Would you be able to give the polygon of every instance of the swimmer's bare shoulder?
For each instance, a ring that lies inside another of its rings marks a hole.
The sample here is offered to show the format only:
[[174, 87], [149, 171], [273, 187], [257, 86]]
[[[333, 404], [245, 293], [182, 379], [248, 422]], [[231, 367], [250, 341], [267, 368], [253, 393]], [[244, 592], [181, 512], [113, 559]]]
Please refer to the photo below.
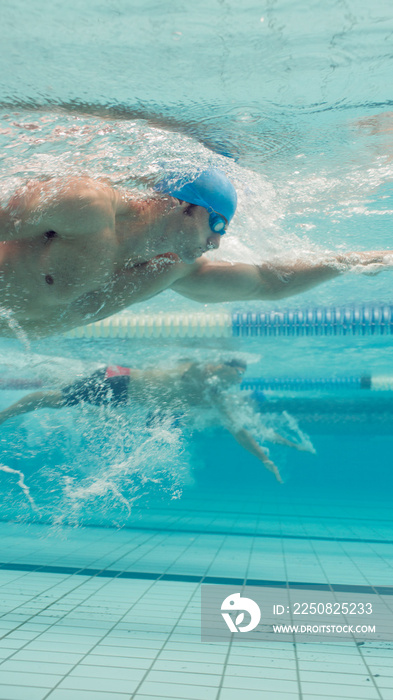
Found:
[[28, 239], [52, 229], [62, 237], [73, 237], [81, 235], [94, 235], [105, 227], [114, 231], [115, 217], [119, 204], [120, 194], [104, 182], [87, 177], [70, 177], [66, 179], [55, 178], [43, 181], [30, 181], [12, 195], [7, 205], [0, 210], [0, 236], [2, 241]]

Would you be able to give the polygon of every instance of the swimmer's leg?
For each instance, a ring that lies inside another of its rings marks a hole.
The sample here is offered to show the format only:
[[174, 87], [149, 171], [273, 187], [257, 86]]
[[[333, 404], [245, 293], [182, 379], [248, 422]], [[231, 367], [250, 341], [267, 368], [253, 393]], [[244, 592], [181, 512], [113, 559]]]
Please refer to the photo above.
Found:
[[42, 408], [61, 408], [64, 404], [64, 398], [62, 392], [54, 390], [56, 391], [39, 391], [28, 394], [7, 408], [0, 412], [0, 423], [2, 423], [10, 418]]

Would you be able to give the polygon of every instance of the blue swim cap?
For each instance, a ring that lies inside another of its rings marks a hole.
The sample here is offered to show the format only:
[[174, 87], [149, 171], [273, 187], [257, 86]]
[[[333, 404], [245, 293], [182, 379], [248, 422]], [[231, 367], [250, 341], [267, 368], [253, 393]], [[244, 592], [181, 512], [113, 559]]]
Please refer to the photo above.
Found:
[[154, 187], [155, 191], [167, 194], [184, 201], [205, 208], [210, 215], [209, 220], [209, 226], [214, 233], [225, 234], [225, 225], [229, 224], [235, 213], [237, 204], [237, 196], [235, 188], [223, 172], [215, 168], [211, 168], [202, 172], [196, 177], [172, 173]]

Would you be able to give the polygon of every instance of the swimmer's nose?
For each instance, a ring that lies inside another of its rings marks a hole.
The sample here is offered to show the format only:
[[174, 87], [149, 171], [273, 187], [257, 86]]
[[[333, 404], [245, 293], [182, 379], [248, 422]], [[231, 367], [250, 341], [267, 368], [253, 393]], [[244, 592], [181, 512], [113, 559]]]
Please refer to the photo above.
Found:
[[214, 235], [210, 235], [207, 239], [207, 249], [209, 250], [214, 249], [218, 249], [220, 245], [221, 238], [221, 234], [212, 234]]

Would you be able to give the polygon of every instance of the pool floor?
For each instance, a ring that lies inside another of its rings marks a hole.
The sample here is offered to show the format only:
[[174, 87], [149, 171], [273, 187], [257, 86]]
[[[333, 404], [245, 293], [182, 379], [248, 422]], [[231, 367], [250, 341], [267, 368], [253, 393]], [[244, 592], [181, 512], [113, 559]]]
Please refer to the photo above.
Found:
[[183, 531], [173, 530], [173, 518], [152, 512], [132, 529], [112, 530], [105, 528], [64, 528], [59, 533], [37, 524], [0, 523], [0, 585], [1, 589], [0, 700], [115, 700], [172, 698], [187, 700], [262, 700], [393, 699], [392, 642], [302, 643], [253, 643], [234, 635], [226, 642], [202, 644], [200, 630], [200, 587], [202, 582], [220, 583], [251, 580], [263, 585], [286, 582], [288, 586], [301, 582], [307, 588], [321, 584], [344, 585], [352, 592], [392, 585], [392, 547], [390, 523], [382, 517], [363, 520], [341, 519], [333, 509], [330, 515], [326, 508], [308, 519], [290, 512], [276, 517], [273, 529], [271, 514], [259, 515], [257, 528], [250, 529], [250, 518], [244, 514], [245, 535], [241, 531], [241, 514], [222, 516], [214, 530], [204, 530], [201, 512], [199, 526], [183, 517]]

